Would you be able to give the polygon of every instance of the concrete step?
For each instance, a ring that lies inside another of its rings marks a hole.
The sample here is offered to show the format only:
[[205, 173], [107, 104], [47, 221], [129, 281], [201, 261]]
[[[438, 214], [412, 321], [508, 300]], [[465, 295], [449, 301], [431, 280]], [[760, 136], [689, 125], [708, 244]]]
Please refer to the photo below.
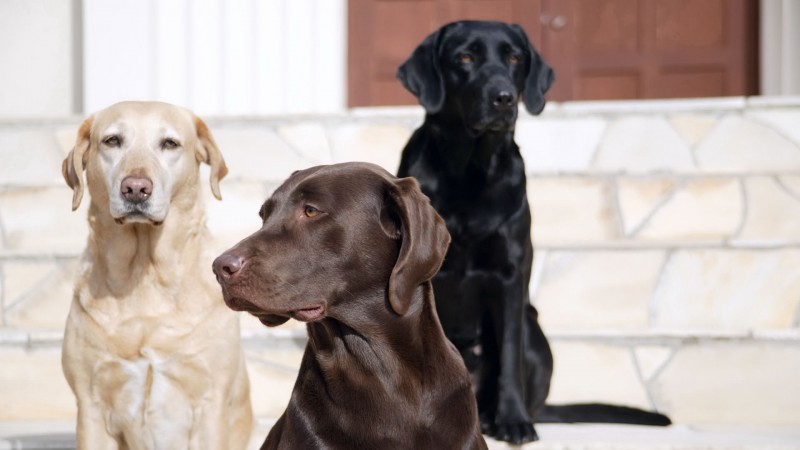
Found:
[[[540, 441], [522, 446], [513, 446], [487, 438], [490, 450], [499, 450], [513, 448], [527, 450], [796, 450], [800, 449], [800, 428], [740, 428], [673, 426], [665, 428], [619, 425], [576, 425], [545, 424], [536, 426], [540, 436]], [[71, 450], [75, 448], [74, 421], [25, 421], [21, 422], [0, 422], [0, 450]], [[262, 418], [254, 431], [253, 448], [257, 448], [263, 440], [273, 423], [274, 419]]]

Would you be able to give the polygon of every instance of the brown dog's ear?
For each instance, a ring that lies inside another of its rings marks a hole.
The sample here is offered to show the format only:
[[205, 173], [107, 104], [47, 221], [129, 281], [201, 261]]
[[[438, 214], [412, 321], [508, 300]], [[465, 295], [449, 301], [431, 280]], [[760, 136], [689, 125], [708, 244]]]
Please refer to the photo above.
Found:
[[436, 212], [413, 177], [398, 179], [391, 188], [389, 194], [392, 207], [400, 222], [400, 232], [401, 246], [397, 260], [390, 277], [389, 286], [389, 300], [392, 308], [398, 315], [404, 315], [410, 308], [415, 289], [421, 284], [430, 280], [438, 271], [444, 259], [450, 241], [450, 237], [443, 219]]
[[222, 200], [219, 185], [220, 180], [227, 175], [228, 170], [221, 153], [208, 127], [203, 120], [195, 116], [195, 126], [200, 144], [196, 150], [196, 157], [199, 161], [207, 164], [211, 167], [210, 182], [212, 193], [218, 200]]
[[511, 26], [520, 36], [528, 46], [529, 60], [529, 65], [523, 92], [523, 100], [527, 110], [534, 115], [540, 114], [544, 108], [546, 101], [544, 94], [548, 91], [555, 79], [554, 72], [550, 66], [545, 63], [528, 38], [524, 30], [519, 25], [513, 24]]
[[90, 142], [91, 127], [93, 122], [93, 115], [82, 122], [78, 130], [75, 146], [73, 148], [62, 163], [62, 174], [68, 186], [73, 189], [72, 211], [76, 210], [80, 205], [83, 195], [84, 189], [83, 184], [83, 171], [88, 161]]
[[421, 104], [428, 113], [438, 113], [444, 104], [445, 96], [444, 78], [441, 71], [439, 59], [439, 50], [442, 37], [448, 28], [454, 24], [448, 24], [429, 35], [413, 52], [411, 56], [398, 69], [396, 75], [406, 89], [416, 96]]

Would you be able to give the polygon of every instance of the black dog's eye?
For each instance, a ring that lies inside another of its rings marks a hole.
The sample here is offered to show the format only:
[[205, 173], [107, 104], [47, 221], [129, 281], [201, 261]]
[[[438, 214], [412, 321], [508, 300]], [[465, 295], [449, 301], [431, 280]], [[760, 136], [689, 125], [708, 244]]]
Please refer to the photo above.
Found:
[[121, 139], [116, 135], [112, 135], [107, 137], [102, 141], [105, 145], [112, 147], [119, 147], [121, 143]]
[[162, 141], [162, 148], [168, 150], [172, 150], [177, 148], [181, 145], [176, 140], [169, 138], [167, 138]]
[[459, 54], [458, 55], [458, 61], [464, 64], [468, 64], [474, 62], [474, 56], [468, 53], [461, 53]]
[[510, 55], [508, 58], [508, 63], [512, 65], [516, 65], [517, 64], [521, 61], [521, 57], [518, 55]]

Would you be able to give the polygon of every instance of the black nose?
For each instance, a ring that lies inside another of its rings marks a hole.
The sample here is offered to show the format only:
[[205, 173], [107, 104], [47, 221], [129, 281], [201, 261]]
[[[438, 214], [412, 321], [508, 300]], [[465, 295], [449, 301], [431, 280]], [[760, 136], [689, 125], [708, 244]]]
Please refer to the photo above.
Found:
[[212, 265], [212, 269], [216, 275], [218, 280], [223, 281], [228, 281], [235, 276], [236, 273], [240, 271], [243, 265], [245, 259], [241, 256], [236, 254], [226, 252], [215, 259]]
[[137, 204], [146, 201], [152, 193], [153, 187], [152, 181], [146, 177], [128, 176], [121, 181], [120, 191], [124, 198], [129, 202]]
[[509, 91], [501, 91], [496, 94], [492, 100], [492, 105], [499, 109], [506, 109], [514, 105], [514, 103], [516, 100], [515, 96]]

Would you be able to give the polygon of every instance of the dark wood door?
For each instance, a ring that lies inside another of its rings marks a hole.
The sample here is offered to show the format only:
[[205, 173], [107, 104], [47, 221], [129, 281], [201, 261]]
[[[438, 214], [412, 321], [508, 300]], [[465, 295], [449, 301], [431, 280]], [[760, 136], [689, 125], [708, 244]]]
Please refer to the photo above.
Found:
[[544, 0], [542, 15], [543, 26], [542, 42], [543, 54], [556, 69], [557, 79], [549, 98], [560, 100], [583, 99], [617, 99], [703, 97], [756, 94], [757, 1], [750, 0]]
[[749, 95], [757, 93], [757, 0], [349, 0], [348, 101], [350, 106], [392, 105], [415, 104], [415, 100], [395, 78], [396, 69], [428, 34], [445, 23], [461, 19], [501, 20], [520, 24], [556, 72], [556, 82], [547, 97], [552, 100], [620, 99]]

